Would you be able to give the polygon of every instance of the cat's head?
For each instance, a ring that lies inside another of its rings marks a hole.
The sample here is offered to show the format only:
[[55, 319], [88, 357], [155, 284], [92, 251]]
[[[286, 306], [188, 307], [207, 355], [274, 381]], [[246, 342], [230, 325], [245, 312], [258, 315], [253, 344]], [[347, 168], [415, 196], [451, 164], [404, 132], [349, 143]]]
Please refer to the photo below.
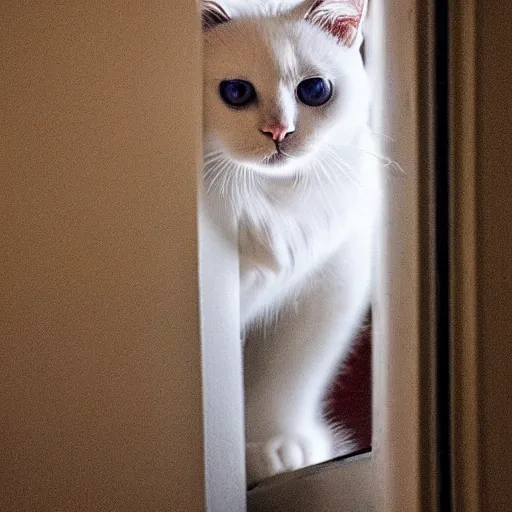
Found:
[[359, 49], [362, 40], [361, 25], [366, 9], [366, 0], [309, 0], [285, 12], [267, 11], [238, 13], [220, 0], [216, 2], [204, 0], [202, 6], [204, 41], [204, 110], [205, 144], [207, 153], [220, 153], [229, 160], [269, 175], [284, 175], [299, 169], [328, 144], [349, 144], [354, 134], [367, 121], [369, 97], [368, 84]]

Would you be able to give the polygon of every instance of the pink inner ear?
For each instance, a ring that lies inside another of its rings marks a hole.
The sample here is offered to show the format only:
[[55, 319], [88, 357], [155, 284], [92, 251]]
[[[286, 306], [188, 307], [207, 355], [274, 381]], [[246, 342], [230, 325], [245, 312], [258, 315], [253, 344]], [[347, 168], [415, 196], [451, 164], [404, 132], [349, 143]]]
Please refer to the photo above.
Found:
[[356, 38], [363, 14], [365, 4], [365, 0], [316, 0], [308, 12], [305, 18], [325, 30], [338, 39], [339, 42], [349, 47]]
[[339, 40], [343, 44], [350, 46], [356, 38], [361, 17], [345, 17], [343, 18], [339, 18], [332, 21], [326, 21], [324, 26], [326, 30]]

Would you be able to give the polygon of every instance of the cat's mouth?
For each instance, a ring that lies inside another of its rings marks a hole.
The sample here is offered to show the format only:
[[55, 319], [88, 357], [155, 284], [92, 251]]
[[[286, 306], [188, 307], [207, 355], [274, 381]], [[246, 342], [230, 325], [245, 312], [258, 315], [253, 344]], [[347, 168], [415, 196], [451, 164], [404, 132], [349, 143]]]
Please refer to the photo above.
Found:
[[291, 157], [280, 150], [277, 151], [269, 156], [264, 158], [262, 164], [270, 166], [284, 163]]

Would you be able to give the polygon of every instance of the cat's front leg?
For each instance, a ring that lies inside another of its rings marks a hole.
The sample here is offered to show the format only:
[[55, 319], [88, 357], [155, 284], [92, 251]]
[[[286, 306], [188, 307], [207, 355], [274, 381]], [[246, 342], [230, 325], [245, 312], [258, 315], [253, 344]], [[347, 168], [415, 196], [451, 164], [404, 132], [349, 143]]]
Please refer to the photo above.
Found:
[[252, 484], [274, 474], [325, 461], [334, 456], [334, 436], [329, 427], [322, 419], [321, 405], [324, 394], [341, 358], [345, 355], [368, 304], [370, 281], [370, 266], [368, 257], [351, 258], [345, 254], [318, 273], [313, 283], [308, 283], [297, 300], [281, 309], [277, 320], [268, 322], [261, 328], [250, 333], [244, 351], [248, 482]]

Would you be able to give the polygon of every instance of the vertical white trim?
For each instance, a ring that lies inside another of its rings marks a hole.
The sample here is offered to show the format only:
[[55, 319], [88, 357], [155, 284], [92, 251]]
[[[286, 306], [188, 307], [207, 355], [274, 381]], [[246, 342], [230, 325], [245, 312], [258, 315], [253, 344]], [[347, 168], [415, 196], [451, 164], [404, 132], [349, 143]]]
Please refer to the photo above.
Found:
[[206, 465], [206, 499], [208, 512], [240, 512], [246, 509], [245, 452], [242, 371], [242, 347], [240, 339], [239, 290], [239, 275], [236, 226], [229, 224], [228, 219], [222, 219], [222, 235], [206, 215], [200, 215], [200, 246], [201, 331], [202, 335]]

